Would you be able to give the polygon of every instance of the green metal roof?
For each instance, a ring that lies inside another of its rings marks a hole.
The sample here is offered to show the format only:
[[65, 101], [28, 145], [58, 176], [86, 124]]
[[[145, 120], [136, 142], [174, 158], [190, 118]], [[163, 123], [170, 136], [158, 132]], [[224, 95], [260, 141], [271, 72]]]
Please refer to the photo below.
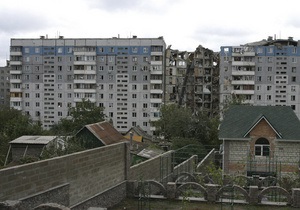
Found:
[[257, 123], [263, 118], [267, 120], [267, 121], [278, 135], [277, 138], [279, 139], [281, 138], [287, 140], [300, 140], [300, 122], [293, 110], [288, 106], [259, 106], [237, 105], [233, 105], [225, 112], [224, 119], [220, 126], [219, 135], [219, 139], [238, 138], [245, 138], [245, 136], [253, 127]]

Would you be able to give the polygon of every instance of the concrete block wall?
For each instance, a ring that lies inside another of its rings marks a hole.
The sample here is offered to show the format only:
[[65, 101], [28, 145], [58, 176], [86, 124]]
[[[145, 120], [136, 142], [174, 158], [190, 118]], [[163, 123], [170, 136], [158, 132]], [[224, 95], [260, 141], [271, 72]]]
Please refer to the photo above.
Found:
[[137, 181], [144, 180], [153, 180], [160, 181], [161, 177], [161, 156], [157, 156], [157, 157], [145, 161], [130, 167], [128, 174], [128, 180], [139, 180]]
[[0, 170], [0, 201], [11, 200], [18, 200], [28, 196], [29, 195], [38, 193], [62, 184], [69, 183], [70, 187], [70, 205], [73, 205], [79, 202], [81, 202], [95, 195], [96, 194], [121, 183], [126, 179], [126, 174], [128, 149], [126, 142], [98, 148], [51, 159], [23, 165], [8, 168]]

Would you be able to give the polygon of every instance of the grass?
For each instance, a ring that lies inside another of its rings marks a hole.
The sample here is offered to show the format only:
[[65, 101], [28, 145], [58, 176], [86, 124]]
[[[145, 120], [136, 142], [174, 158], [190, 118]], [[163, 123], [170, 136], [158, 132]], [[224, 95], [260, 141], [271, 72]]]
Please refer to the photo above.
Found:
[[145, 202], [138, 202], [138, 199], [129, 199], [129, 198], [124, 200], [116, 206], [112, 208], [109, 208], [109, 210], [234, 210], [271, 210], [295, 210], [295, 208], [284, 206], [266, 206], [258, 205], [260, 206], [255, 206], [236, 204], [231, 205], [229, 204], [224, 204], [218, 203], [214, 204], [210, 204], [206, 202], [194, 202], [174, 200], [173, 201], [169, 200], [163, 200], [155, 199], [145, 200]]

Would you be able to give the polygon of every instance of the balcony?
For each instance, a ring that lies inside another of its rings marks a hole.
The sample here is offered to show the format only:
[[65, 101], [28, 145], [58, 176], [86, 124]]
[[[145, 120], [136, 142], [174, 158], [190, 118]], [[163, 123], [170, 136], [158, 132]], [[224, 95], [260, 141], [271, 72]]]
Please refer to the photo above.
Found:
[[12, 56], [22, 56], [22, 51], [11, 51], [10, 54]]
[[96, 84], [96, 79], [92, 80], [78, 79], [74, 79], [74, 83], [89, 84]]
[[12, 88], [11, 87], [10, 92], [22, 92], [22, 89], [20, 88]]
[[232, 61], [232, 65], [235, 66], [255, 66], [255, 62], [251, 62], [249, 61], [250, 62], [246, 61]]
[[237, 94], [244, 95], [254, 95], [254, 90], [233, 90], [232, 89], [231, 94], [234, 94], [239, 95]]
[[253, 56], [254, 57], [255, 56], [255, 52], [245, 52], [241, 53], [237, 52], [234, 53], [233, 51], [232, 56], [236, 56], [240, 57], [245, 56]]
[[163, 54], [163, 52], [151, 52], [151, 55], [158, 56], [164, 55]]
[[159, 89], [152, 89], [151, 88], [150, 93], [158, 94], [162, 94], [163, 92], [163, 90]]
[[162, 103], [162, 98], [150, 98], [150, 103]]
[[22, 71], [20, 70], [10, 70], [10, 74], [12, 75], [13, 74], [22, 74]]
[[235, 80], [230, 83], [233, 85], [253, 85], [256, 83], [252, 80]]
[[94, 51], [87, 52], [81, 51], [78, 51], [74, 52], [75, 57], [76, 55], [91, 56], [96, 56], [96, 52]]
[[162, 84], [162, 80], [150, 80], [150, 84]]
[[13, 102], [22, 102], [22, 97], [10, 97], [10, 101]]
[[74, 93], [96, 93], [96, 89], [74, 89]]
[[247, 75], [251, 76], [255, 75], [255, 71], [239, 71], [233, 70], [232, 73], [233, 76], [239, 76], [240, 74], [240, 76], [244, 75], [247, 76]]
[[74, 61], [74, 65], [96, 65], [96, 61]]
[[94, 74], [95, 76], [96, 72], [97, 71], [92, 70], [74, 70], [74, 74]]
[[12, 61], [11, 59], [10, 64], [11, 66], [16, 65], [22, 65], [22, 61]]
[[151, 61], [150, 64], [153, 65], [162, 65], [163, 62], [161, 61]]
[[10, 83], [22, 83], [22, 80], [20, 79], [10, 79]]

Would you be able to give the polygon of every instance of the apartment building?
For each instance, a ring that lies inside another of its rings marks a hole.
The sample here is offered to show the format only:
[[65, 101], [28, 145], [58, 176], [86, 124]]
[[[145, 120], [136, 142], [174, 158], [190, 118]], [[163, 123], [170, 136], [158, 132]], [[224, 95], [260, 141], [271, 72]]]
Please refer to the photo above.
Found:
[[10, 65], [8, 60], [6, 63], [6, 66], [2, 67], [0, 67], [0, 105], [9, 106], [10, 100]]
[[194, 112], [201, 111], [207, 112], [211, 116], [216, 116], [219, 112], [219, 68], [218, 55], [211, 50], [203, 47], [200, 44], [195, 51], [191, 52], [175, 50], [168, 47], [166, 50], [166, 66], [165, 89], [164, 101], [166, 104], [170, 103], [174, 103], [191, 108]]
[[238, 46], [222, 46], [220, 54], [220, 104], [222, 107], [232, 99], [232, 97], [238, 98], [245, 103], [254, 105], [277, 106], [291, 106], [300, 119], [300, 101], [299, 97], [300, 65], [300, 42], [293, 40], [292, 36], [287, 39], [276, 39], [276, 37], [268, 37], [268, 39], [264, 39], [260, 41]]
[[10, 106], [23, 111], [31, 116], [36, 121], [40, 121], [45, 129], [49, 129], [52, 125], [68, 115], [68, 108], [79, 103], [85, 98], [99, 106], [104, 108], [104, 112], [117, 130], [121, 132], [126, 132], [133, 126], [139, 126], [150, 134], [154, 129], [149, 122], [159, 119], [159, 108], [162, 104], [163, 92], [163, 72], [165, 49], [165, 43], [163, 37], [153, 38], [138, 38], [134, 36], [130, 38], [122, 38], [116, 37], [104, 39], [68, 39], [61, 36], [57, 38], [50, 38], [42, 36], [38, 39], [11, 39], [10, 58], [11, 70], [10, 89], [11, 95]]

